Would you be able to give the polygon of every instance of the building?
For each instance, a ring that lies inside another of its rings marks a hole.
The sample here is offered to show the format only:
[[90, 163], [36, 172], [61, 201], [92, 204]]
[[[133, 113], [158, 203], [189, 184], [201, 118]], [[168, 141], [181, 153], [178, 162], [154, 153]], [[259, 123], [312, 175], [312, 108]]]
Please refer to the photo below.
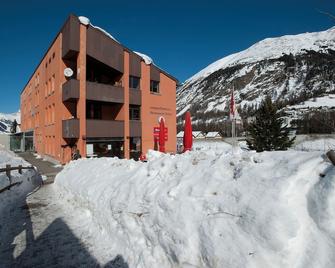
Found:
[[207, 138], [205, 139], [221, 139], [222, 137], [219, 132], [208, 132], [205, 137]]
[[176, 79], [153, 64], [150, 58], [140, 53], [136, 53], [122, 45], [104, 30], [89, 23], [87, 18], [70, 15], [45, 54], [21, 93], [21, 131], [28, 133], [33, 133], [34, 148], [40, 155], [52, 157], [62, 163], [68, 162], [71, 158], [71, 148], [76, 145], [82, 156], [116, 156], [122, 158], [136, 158], [141, 153], [154, 148], [153, 128], [158, 126], [158, 119], [163, 115], [168, 132], [168, 139], [166, 143], [166, 152], [176, 152]]
[[[192, 131], [192, 135], [193, 139], [201, 139], [205, 138], [205, 135], [200, 131]], [[177, 138], [178, 139], [183, 139], [184, 135], [184, 131], [180, 131], [179, 133], [178, 131]]]
[[200, 131], [192, 131], [192, 135], [194, 139], [201, 139], [205, 138], [205, 135]]

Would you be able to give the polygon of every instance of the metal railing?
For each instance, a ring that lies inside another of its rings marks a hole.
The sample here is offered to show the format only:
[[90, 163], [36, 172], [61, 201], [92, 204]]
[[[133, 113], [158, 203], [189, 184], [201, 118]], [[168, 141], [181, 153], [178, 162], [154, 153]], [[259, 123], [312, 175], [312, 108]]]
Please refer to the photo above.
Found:
[[8, 190], [12, 187], [16, 185], [18, 185], [22, 183], [22, 181], [12, 183], [12, 180], [11, 171], [18, 170], [19, 174], [22, 174], [22, 170], [28, 169], [32, 170], [36, 169], [32, 166], [29, 166], [25, 167], [21, 165], [14, 167], [13, 167], [9, 164], [7, 164], [5, 168], [0, 168], [0, 173], [3, 172], [5, 172], [7, 177], [8, 177], [9, 181], [9, 185], [5, 187], [2, 189], [0, 189], [0, 193], [4, 192], [4, 191]]

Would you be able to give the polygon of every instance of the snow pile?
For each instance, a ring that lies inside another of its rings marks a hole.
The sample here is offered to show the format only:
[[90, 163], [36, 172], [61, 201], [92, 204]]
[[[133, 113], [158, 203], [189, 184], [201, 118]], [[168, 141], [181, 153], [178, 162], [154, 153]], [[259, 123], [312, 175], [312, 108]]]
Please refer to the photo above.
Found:
[[[23, 174], [19, 174], [18, 171], [11, 171], [11, 183], [20, 182], [20, 184], [14, 186], [9, 190], [0, 193], [0, 213], [4, 208], [9, 208], [13, 205], [15, 205], [16, 200], [25, 196], [41, 183], [41, 180], [35, 171], [36, 170], [22, 170]], [[30, 164], [25, 161], [21, 158], [17, 156], [12, 152], [8, 151], [1, 147], [0, 148], [0, 168], [4, 168], [8, 164], [14, 167], [19, 165], [26, 166], [30, 166]], [[9, 180], [5, 173], [1, 172], [0, 175], [0, 190], [9, 185]]]
[[267, 38], [257, 43], [245, 50], [225, 57], [211, 64], [187, 80], [185, 83], [187, 83], [209, 75], [217, 70], [243, 63], [251, 63], [266, 59], [273, 59], [281, 57], [284, 54], [301, 54], [308, 50], [319, 51], [326, 51], [329, 49], [335, 49], [335, 26], [325, 31], [319, 32], [307, 33], [295, 35], [287, 35], [275, 38]]
[[148, 163], [113, 158], [83, 159], [72, 162], [56, 177], [56, 186], [60, 193], [60, 199], [68, 205], [80, 206], [85, 209], [101, 230], [99, 235], [104, 243], [108, 240], [110, 252], [122, 255], [130, 267], [335, 267], [335, 250], [335, 171], [330, 164], [324, 161], [320, 152], [307, 153], [294, 151], [257, 153], [253, 152], [242, 152], [232, 155], [229, 145], [225, 149], [205, 152], [195, 151], [173, 156], [150, 151]]

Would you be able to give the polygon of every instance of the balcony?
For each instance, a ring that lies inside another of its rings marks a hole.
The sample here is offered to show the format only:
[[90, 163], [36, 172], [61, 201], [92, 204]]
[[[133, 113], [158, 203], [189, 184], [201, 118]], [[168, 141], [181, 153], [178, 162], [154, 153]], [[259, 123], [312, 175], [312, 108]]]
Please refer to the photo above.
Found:
[[142, 125], [140, 120], [131, 120], [129, 121], [130, 137], [141, 137], [142, 135], [142, 129], [141, 127]]
[[63, 102], [70, 101], [74, 101], [78, 99], [79, 99], [79, 80], [73, 79], [71, 79], [67, 81], [62, 85], [62, 100]]
[[79, 52], [80, 29], [80, 25], [77, 17], [72, 15], [70, 15], [67, 21], [62, 30], [62, 55], [63, 59], [71, 58], [74, 55]]
[[137, 89], [130, 88], [129, 91], [129, 104], [136, 105], [141, 105], [141, 90]]
[[62, 123], [62, 132], [63, 138], [79, 138], [79, 119], [73, 118], [74, 119], [63, 120]]
[[119, 86], [114, 86], [106, 84], [99, 83], [93, 82], [88, 82], [87, 80], [86, 85], [86, 99], [89, 100], [108, 102], [119, 103], [124, 103], [124, 88]]
[[109, 66], [122, 73], [123, 73], [124, 69], [124, 51], [122, 46], [117, 42], [113, 40], [100, 30], [90, 26], [87, 29], [87, 55]]
[[113, 138], [120, 137], [124, 137], [124, 121], [104, 120], [87, 119], [86, 122], [86, 136], [89, 138], [103, 138], [108, 137]]

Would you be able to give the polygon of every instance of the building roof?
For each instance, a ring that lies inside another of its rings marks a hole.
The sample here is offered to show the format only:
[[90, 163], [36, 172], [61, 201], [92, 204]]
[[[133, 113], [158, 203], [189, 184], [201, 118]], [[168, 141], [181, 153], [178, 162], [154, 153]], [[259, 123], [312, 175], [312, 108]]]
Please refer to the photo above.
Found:
[[220, 133], [218, 132], [208, 132], [206, 135], [207, 138], [221, 137]]
[[194, 137], [204, 136], [202, 132], [200, 131], [192, 131], [193, 138]]
[[[202, 136], [204, 137], [204, 134], [200, 131], [192, 131], [192, 136], [195, 138]], [[184, 134], [184, 131], [181, 131], [177, 134], [177, 138], [183, 138]]]
[[[52, 41], [37, 65], [29, 78], [27, 82], [21, 91], [21, 95], [24, 90], [40, 65], [50, 49], [56, 40], [58, 36], [62, 31], [68, 21], [71, 17], [76, 17], [79, 21], [79, 22], [99, 30], [108, 36], [114, 41], [120, 44], [123, 48], [129, 52], [132, 52], [139, 57], [147, 64], [149, 63], [147, 58], [151, 59], [150, 57], [142, 53], [136, 52], [128, 48], [122, 44], [106, 31], [103, 29], [97, 26], [93, 26], [89, 21], [89, 20], [84, 22], [83, 19], [85, 17], [79, 16], [79, 17], [73, 14], [70, 14]], [[177, 86], [179, 83], [178, 79], [168, 73], [156, 65], [152, 62], [150, 64], [154, 65], [156, 67], [164, 74], [176, 82]]]
[[183, 138], [184, 134], [184, 131], [180, 131], [177, 135], [177, 138]]

